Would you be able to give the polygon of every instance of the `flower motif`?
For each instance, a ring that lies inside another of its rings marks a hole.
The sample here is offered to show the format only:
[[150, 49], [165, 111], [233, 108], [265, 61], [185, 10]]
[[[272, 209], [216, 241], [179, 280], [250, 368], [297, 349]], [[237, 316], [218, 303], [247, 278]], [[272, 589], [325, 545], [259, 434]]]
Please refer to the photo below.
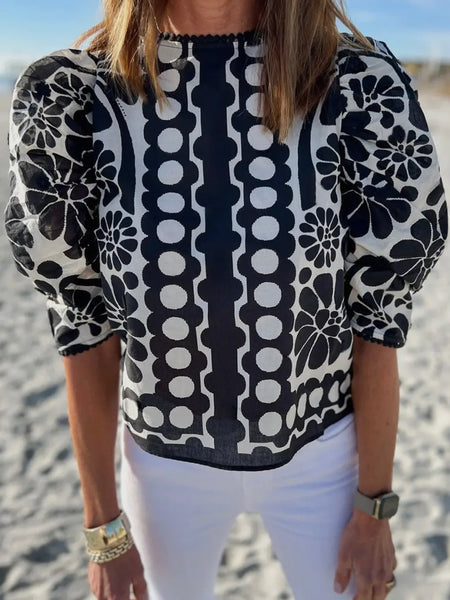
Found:
[[88, 112], [89, 108], [88, 106], [92, 101], [92, 88], [81, 80], [76, 74], [60, 69], [55, 75], [54, 80], [49, 83], [50, 87], [56, 94], [55, 102], [58, 104], [66, 104], [64, 103], [74, 102], [80, 106], [84, 111]]
[[65, 319], [70, 323], [70, 327], [62, 323], [61, 317], [58, 312], [53, 306], [49, 306], [48, 311], [48, 317], [53, 335], [58, 338], [59, 343], [69, 344], [77, 340], [80, 334], [80, 329], [83, 325], [87, 325], [89, 329], [90, 335], [94, 338], [102, 332], [102, 326], [108, 319], [106, 314], [102, 296], [96, 293], [92, 294], [89, 290], [78, 287], [74, 289], [60, 289], [60, 293], [64, 304], [68, 307], [65, 311]]
[[433, 148], [427, 135], [422, 133], [418, 136], [414, 129], [409, 129], [407, 133], [402, 126], [398, 125], [393, 128], [392, 132], [387, 141], [381, 140], [377, 142], [378, 149], [373, 153], [378, 159], [377, 168], [385, 173], [387, 177], [396, 177], [402, 181], [407, 181], [409, 177], [414, 180], [419, 178], [423, 169], [427, 168], [432, 164], [432, 160], [430, 156], [433, 152]]
[[111, 270], [120, 271], [123, 264], [128, 265], [131, 261], [131, 254], [137, 247], [138, 243], [135, 238], [137, 234], [137, 230], [132, 224], [132, 220], [130, 216], [125, 216], [119, 211], [108, 211], [101, 221], [100, 227], [96, 230], [102, 262]]
[[[349, 305], [349, 315], [356, 327], [356, 331], [368, 339], [372, 339], [375, 332], [378, 336], [382, 335], [384, 342], [390, 345], [403, 345], [405, 341], [409, 327], [408, 315], [412, 308], [411, 297], [406, 283], [382, 263], [381, 266], [368, 268], [363, 267], [363, 271], [354, 275], [364, 286], [365, 291], [361, 291]], [[379, 261], [378, 257], [373, 261]]]
[[125, 362], [125, 366], [129, 379], [134, 382], [138, 382], [142, 380], [142, 373], [135, 361], [144, 362], [148, 356], [148, 352], [146, 348], [137, 338], [144, 338], [146, 334], [146, 329], [144, 324], [139, 320], [132, 316], [138, 308], [138, 301], [127, 291], [138, 288], [138, 278], [134, 273], [126, 272], [122, 279], [113, 274], [108, 282], [102, 274], [105, 305], [109, 321], [114, 329], [122, 339], [126, 339], [127, 345], [127, 354]]
[[13, 102], [12, 109], [12, 118], [13, 122], [18, 128], [18, 133], [22, 143], [28, 146], [35, 145], [40, 148], [54, 148], [56, 145], [55, 139], [61, 137], [62, 116], [65, 107], [69, 106], [70, 100], [69, 96], [62, 104], [56, 104], [51, 94], [50, 86], [45, 82], [39, 82], [29, 89], [20, 88]]
[[437, 222], [437, 215], [430, 212], [427, 218], [421, 218], [412, 225], [411, 230], [412, 238], [405, 240], [401, 240], [394, 245], [391, 250], [390, 255], [395, 261], [395, 269], [399, 273], [409, 282], [415, 291], [419, 290], [422, 286], [424, 281], [443, 251], [445, 246], [444, 240]]
[[317, 276], [313, 283], [313, 289], [306, 287], [301, 291], [299, 300], [300, 310], [295, 323], [295, 328], [298, 333], [296, 340], [295, 351], [298, 355], [296, 370], [297, 376], [302, 373], [306, 365], [311, 369], [317, 369], [326, 363], [330, 366], [351, 345], [352, 337], [347, 324], [347, 316], [344, 306], [344, 288], [340, 283], [343, 279], [343, 270], [338, 270], [336, 277], [337, 284], [330, 273], [323, 273]]
[[[65, 295], [69, 296], [70, 304], [67, 310], [66, 315], [69, 321], [77, 328], [84, 324], [88, 324], [93, 337], [99, 333], [99, 329], [98, 325], [107, 321], [106, 313], [102, 296], [99, 294], [92, 295], [89, 290], [85, 290], [80, 288], [61, 293], [63, 298]], [[73, 305], [76, 309], [71, 308]]]
[[[356, 238], [362, 237], [368, 234], [372, 234], [378, 239], [386, 239], [393, 231], [395, 222], [405, 223], [411, 214], [411, 201], [417, 197], [417, 189], [406, 185], [399, 192], [374, 173], [371, 184], [360, 182], [355, 183], [353, 187], [348, 186], [343, 189], [342, 195], [346, 216], [350, 224], [352, 236]], [[380, 186], [381, 181], [384, 185]]]
[[360, 79], [356, 78], [350, 80], [349, 85], [354, 94], [354, 99], [356, 104], [361, 110], [383, 114], [380, 120], [381, 125], [386, 128], [392, 127], [394, 123], [394, 117], [391, 113], [401, 113], [404, 109], [404, 88], [394, 85], [394, 81], [390, 76], [385, 75], [378, 79], [375, 75], [368, 75]]
[[93, 151], [96, 158], [97, 186], [103, 199], [102, 202], [104, 206], [107, 206], [113, 199], [119, 195], [119, 188], [116, 183], [117, 171], [116, 167], [114, 166], [115, 156], [111, 150], [105, 149], [102, 141], [96, 140], [93, 147]]
[[337, 214], [330, 208], [325, 209], [320, 207], [314, 212], [310, 211], [305, 216], [305, 222], [301, 223], [299, 228], [302, 233], [299, 237], [299, 241], [302, 247], [305, 248], [305, 255], [308, 261], [313, 262], [316, 267], [330, 267], [334, 261], [340, 244], [339, 236], [340, 232], [339, 220]]
[[63, 234], [64, 240], [70, 247], [77, 244], [92, 220], [86, 199], [91, 195], [91, 189], [89, 175], [69, 183], [71, 165], [66, 159], [59, 160], [57, 155], [44, 154], [33, 157], [35, 163], [19, 163], [19, 174], [27, 188], [25, 200], [28, 208], [32, 214], [38, 215], [38, 227], [43, 236], [50, 240], [55, 240]]
[[358, 296], [358, 300], [352, 303], [351, 308], [357, 323], [361, 328], [366, 329], [370, 327], [377, 330], [383, 330], [394, 322], [390, 312], [389, 308], [394, 302], [396, 296], [381, 289], [375, 289], [372, 291], [368, 291], [363, 294]]
[[[25, 268], [25, 272], [22, 268], [18, 269], [26, 275], [26, 270], [32, 270], [34, 267], [34, 262], [25, 248], [32, 248], [34, 244], [33, 238], [28, 228], [23, 207], [19, 199], [15, 196], [11, 196], [5, 210], [5, 229], [13, 254], [16, 259], [16, 264]], [[13, 190], [15, 177], [13, 176], [11, 183], [11, 187]]]
[[329, 135], [327, 139], [328, 145], [319, 148], [316, 154], [320, 160], [317, 164], [317, 169], [320, 174], [326, 176], [321, 179], [321, 185], [327, 190], [331, 190], [335, 188], [338, 182], [340, 165], [339, 142], [338, 136], [334, 133]]

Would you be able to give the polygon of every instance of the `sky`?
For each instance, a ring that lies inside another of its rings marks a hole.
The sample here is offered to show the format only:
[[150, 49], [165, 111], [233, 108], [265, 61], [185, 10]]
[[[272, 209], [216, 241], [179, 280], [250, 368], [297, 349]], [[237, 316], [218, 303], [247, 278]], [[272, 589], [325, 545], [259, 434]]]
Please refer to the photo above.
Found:
[[[63, 48], [71, 47], [76, 38], [84, 31], [102, 19], [101, 0], [0, 0], [0, 73], [13, 75], [25, 65], [49, 52]], [[385, 41], [400, 60], [417, 60], [450, 61], [450, 0], [347, 0], [346, 4], [350, 17], [358, 28], [367, 35]]]

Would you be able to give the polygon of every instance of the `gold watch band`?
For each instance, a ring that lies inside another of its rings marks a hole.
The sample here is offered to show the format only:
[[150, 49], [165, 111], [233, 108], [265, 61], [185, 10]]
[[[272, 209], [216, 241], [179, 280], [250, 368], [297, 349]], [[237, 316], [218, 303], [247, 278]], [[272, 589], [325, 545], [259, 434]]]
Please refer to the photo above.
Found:
[[106, 551], [118, 547], [131, 538], [131, 533], [129, 520], [122, 510], [118, 516], [109, 522], [93, 528], [83, 528], [88, 553], [97, 553]]

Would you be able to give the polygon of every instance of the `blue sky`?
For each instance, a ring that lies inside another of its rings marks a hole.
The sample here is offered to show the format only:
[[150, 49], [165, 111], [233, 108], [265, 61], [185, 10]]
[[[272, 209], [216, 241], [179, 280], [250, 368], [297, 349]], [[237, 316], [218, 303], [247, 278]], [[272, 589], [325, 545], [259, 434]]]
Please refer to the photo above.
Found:
[[[100, 20], [102, 14], [99, 0], [1, 0], [0, 13], [0, 73], [14, 72], [24, 64], [48, 52], [65, 47], [70, 47], [80, 33]], [[365, 34], [386, 41], [393, 51], [401, 59], [414, 59], [418, 58], [450, 61], [450, 0], [347, 0], [348, 12], [355, 23]]]

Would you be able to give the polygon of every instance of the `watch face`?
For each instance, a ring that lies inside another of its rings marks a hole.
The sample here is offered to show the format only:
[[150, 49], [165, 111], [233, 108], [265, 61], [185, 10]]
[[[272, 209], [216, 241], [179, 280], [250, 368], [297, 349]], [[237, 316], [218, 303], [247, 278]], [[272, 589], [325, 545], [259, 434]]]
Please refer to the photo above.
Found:
[[388, 518], [392, 516], [397, 512], [399, 501], [399, 496], [393, 492], [392, 494], [386, 495], [381, 501], [379, 516], [379, 518]]

